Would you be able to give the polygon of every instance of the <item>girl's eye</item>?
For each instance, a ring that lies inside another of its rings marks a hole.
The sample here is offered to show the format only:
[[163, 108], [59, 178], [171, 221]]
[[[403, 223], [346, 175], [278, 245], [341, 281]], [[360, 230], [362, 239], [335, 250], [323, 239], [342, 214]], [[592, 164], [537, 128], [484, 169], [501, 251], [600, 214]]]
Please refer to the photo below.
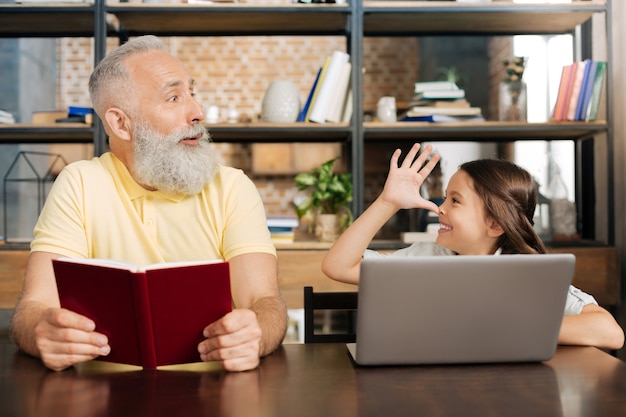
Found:
[[173, 96], [171, 97], [170, 97], [168, 101], [170, 102], [174, 102], [178, 101], [178, 96]]

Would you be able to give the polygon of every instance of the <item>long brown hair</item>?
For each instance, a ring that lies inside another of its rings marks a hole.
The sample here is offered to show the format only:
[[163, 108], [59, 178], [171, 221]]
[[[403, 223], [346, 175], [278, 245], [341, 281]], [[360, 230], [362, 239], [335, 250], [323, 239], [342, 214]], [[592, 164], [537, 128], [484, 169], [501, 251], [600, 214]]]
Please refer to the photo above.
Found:
[[525, 254], [546, 253], [545, 246], [535, 231], [533, 218], [538, 199], [538, 193], [534, 179], [526, 170], [509, 161], [494, 159], [481, 159], [461, 164], [460, 169], [464, 171], [472, 178], [475, 190], [484, 201], [486, 214], [498, 222], [504, 231], [498, 241], [498, 246], [502, 249], [502, 253], [515, 254]]

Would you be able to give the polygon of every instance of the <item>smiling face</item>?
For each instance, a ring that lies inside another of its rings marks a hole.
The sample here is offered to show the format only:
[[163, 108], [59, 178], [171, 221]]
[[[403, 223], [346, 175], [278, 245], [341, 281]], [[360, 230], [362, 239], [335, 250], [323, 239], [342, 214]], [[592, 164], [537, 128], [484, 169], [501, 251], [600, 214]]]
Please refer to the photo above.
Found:
[[479, 194], [475, 191], [472, 178], [464, 170], [459, 170], [451, 178], [449, 182], [444, 203], [440, 206], [439, 219], [441, 226], [438, 232], [436, 243], [461, 255], [480, 255], [493, 254], [497, 249], [497, 238], [502, 234], [502, 230], [497, 223], [486, 215], [484, 203]]

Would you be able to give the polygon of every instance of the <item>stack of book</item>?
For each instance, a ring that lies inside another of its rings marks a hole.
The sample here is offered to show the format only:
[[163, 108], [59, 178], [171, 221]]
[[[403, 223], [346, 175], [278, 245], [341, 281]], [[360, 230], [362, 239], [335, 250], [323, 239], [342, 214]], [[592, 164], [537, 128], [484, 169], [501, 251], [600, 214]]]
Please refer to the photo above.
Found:
[[557, 98], [551, 117], [554, 121], [594, 121], [597, 117], [606, 71], [607, 62], [591, 60], [590, 59], [569, 64], [563, 67]]
[[416, 82], [414, 85], [415, 98], [419, 100], [452, 100], [465, 98], [465, 91], [457, 86], [456, 82], [448, 81], [427, 81], [425, 82]]
[[15, 120], [14, 115], [6, 111], [0, 109], [0, 124], [15, 124]]
[[481, 108], [477, 107], [472, 107], [469, 102], [465, 99], [465, 91], [457, 86], [456, 83], [448, 81], [431, 81], [429, 82], [419, 82], [415, 83], [415, 92], [414, 101], [409, 109], [399, 117], [399, 120], [407, 122], [481, 122], [485, 119], [481, 113]]
[[346, 53], [341, 51], [334, 51], [331, 56], [327, 56], [323, 65], [318, 72], [302, 110], [297, 120], [298, 122], [331, 123], [349, 122], [352, 116], [353, 105], [350, 80], [351, 70], [350, 56]]
[[289, 217], [268, 217], [267, 220], [268, 228], [270, 232], [271, 238], [274, 243], [293, 243], [295, 236], [295, 231], [299, 225], [299, 221], [297, 218]]

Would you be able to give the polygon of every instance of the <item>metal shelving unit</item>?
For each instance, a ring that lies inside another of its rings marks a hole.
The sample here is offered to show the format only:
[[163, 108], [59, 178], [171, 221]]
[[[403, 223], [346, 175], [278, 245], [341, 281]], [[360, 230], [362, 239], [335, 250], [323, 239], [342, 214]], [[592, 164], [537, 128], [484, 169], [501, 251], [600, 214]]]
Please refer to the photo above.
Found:
[[[0, 4], [0, 37], [46, 37], [85, 36], [94, 38], [94, 58], [96, 63], [105, 55], [107, 37], [118, 37], [121, 43], [129, 37], [150, 33], [161, 36], [345, 36], [347, 52], [351, 53], [354, 113], [351, 124], [313, 125], [309, 124], [275, 125], [258, 123], [208, 125], [215, 142], [340, 142], [348, 145], [348, 167], [354, 175], [354, 213], [363, 211], [364, 179], [364, 149], [368, 143], [386, 140], [470, 141], [501, 142], [520, 140], [572, 140], [580, 143], [599, 134], [606, 134], [608, 139], [608, 196], [607, 221], [613, 225], [613, 143], [611, 121], [612, 93], [610, 88], [605, 89], [607, 101], [607, 120], [590, 123], [578, 122], [550, 123], [518, 123], [496, 122], [439, 125], [418, 123], [387, 124], [363, 122], [363, 42], [365, 37], [423, 36], [432, 35], [460, 36], [574, 33], [596, 14], [610, 15], [610, 1], [590, 1], [554, 4], [518, 4], [506, 2], [478, 3], [461, 3], [441, 1], [351, 1], [347, 4], [295, 4], [285, 5], [211, 4], [167, 4], [107, 3], [103, 0], [95, 0], [94, 4], [50, 5]], [[99, 155], [106, 150], [106, 135], [97, 119], [94, 126], [16, 126], [0, 128], [0, 143], [30, 142], [35, 143], [94, 143], [94, 152]], [[610, 47], [610, 26], [607, 18], [607, 41]], [[608, 243], [612, 244], [614, 239], [612, 230]]]

